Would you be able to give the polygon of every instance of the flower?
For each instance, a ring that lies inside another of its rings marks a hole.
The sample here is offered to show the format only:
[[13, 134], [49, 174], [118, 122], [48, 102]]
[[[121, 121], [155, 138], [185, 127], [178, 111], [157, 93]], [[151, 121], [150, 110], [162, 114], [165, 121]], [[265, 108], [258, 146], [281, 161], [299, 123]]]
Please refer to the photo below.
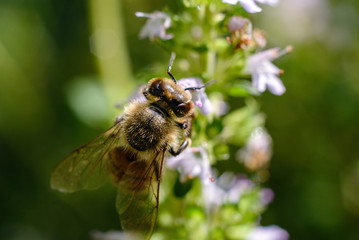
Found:
[[252, 182], [243, 175], [239, 175], [235, 176], [233, 173], [226, 172], [217, 179], [215, 183], [211, 184], [203, 185], [203, 198], [205, 199], [205, 203], [206, 209], [211, 209], [216, 206], [219, 206], [225, 203], [238, 203], [238, 202], [243, 194], [253, 189], [254, 185]]
[[258, 2], [263, 4], [267, 4], [271, 6], [275, 6], [278, 2], [280, 0], [221, 0], [225, 3], [235, 5], [239, 2], [247, 12], [252, 13], [262, 12], [261, 11], [262, 9], [254, 2]]
[[223, 197], [223, 202], [236, 203], [238, 202], [242, 194], [252, 189], [254, 186], [253, 182], [246, 178], [245, 176], [241, 175], [236, 175], [232, 180], [228, 186], [227, 185], [226, 193]]
[[267, 227], [260, 226], [256, 227], [249, 232], [245, 239], [246, 240], [285, 240], [289, 239], [289, 235], [287, 231], [277, 226], [273, 225], [269, 226], [265, 226]]
[[180, 182], [184, 182], [189, 179], [191, 179], [198, 176], [203, 184], [207, 184], [212, 181], [211, 169], [207, 153], [203, 147], [189, 147], [183, 151], [180, 155], [171, 157], [166, 160], [167, 166], [171, 169], [177, 169], [180, 173]]
[[263, 92], [267, 89], [272, 93], [276, 95], [282, 95], [286, 90], [281, 80], [277, 77], [284, 72], [273, 64], [272, 65], [271, 61], [291, 51], [292, 47], [289, 46], [282, 51], [279, 50], [279, 48], [275, 48], [260, 52], [253, 55], [249, 57], [245, 66], [243, 70], [244, 73], [252, 74], [252, 83], [253, 87], [257, 89], [259, 92]]
[[252, 34], [252, 24], [250, 20], [242, 17], [240, 16], [234, 16], [230, 18], [228, 22], [228, 30], [233, 33], [234, 32], [238, 31], [242, 33], [242, 34], [245, 33], [251, 36]]
[[148, 37], [149, 37], [150, 40], [154, 40], [157, 36], [158, 37], [163, 40], [167, 40], [173, 38], [173, 34], [166, 34], [166, 29], [168, 29], [171, 25], [171, 17], [166, 14], [162, 12], [156, 11], [152, 13], [149, 13], [137, 12], [134, 14], [138, 17], [144, 17], [148, 18], [148, 20], [145, 25], [142, 29], [139, 35], [141, 39]]
[[214, 114], [214, 115], [218, 117], [223, 116], [228, 113], [229, 109], [229, 106], [227, 102], [223, 100], [223, 95], [217, 93], [213, 93], [212, 95], [211, 93], [211, 99], [210, 101], [212, 106], [212, 110]]
[[257, 170], [261, 168], [266, 165], [269, 161], [271, 157], [272, 153], [272, 141], [270, 135], [266, 131], [266, 130], [258, 126], [251, 134], [245, 146], [237, 152], [237, 157], [239, 161], [243, 162], [248, 169], [253, 170]]
[[261, 47], [259, 48], [264, 48], [266, 46], [267, 42], [266, 33], [258, 29], [254, 29], [253, 32], [253, 38], [257, 46]]
[[252, 39], [252, 24], [250, 20], [239, 16], [234, 16], [229, 19], [228, 24], [228, 29], [231, 33], [230, 42], [236, 46], [236, 48], [246, 49], [247, 47], [251, 46], [255, 43]]
[[[192, 94], [192, 100], [194, 103], [200, 110], [203, 115], [205, 115], [209, 114], [212, 110], [212, 105], [208, 98], [206, 93], [205, 92], [204, 88], [200, 88], [202, 89], [190, 90]], [[204, 85], [201, 79], [196, 77], [192, 77], [190, 78], [184, 78], [180, 79], [177, 83], [183, 87], [186, 88], [198, 87], [202, 87]]]
[[261, 189], [259, 194], [260, 200], [263, 205], [267, 205], [273, 201], [275, 193], [274, 195], [274, 192], [269, 188], [264, 188], [262, 189]]

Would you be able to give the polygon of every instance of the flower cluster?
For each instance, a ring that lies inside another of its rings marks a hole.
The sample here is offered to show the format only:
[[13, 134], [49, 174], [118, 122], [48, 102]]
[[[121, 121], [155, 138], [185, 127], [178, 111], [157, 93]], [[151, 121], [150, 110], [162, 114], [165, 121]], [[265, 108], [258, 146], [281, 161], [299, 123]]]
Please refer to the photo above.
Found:
[[[163, 181], [158, 226], [154, 234], [155, 239], [211, 239], [284, 240], [290, 238], [286, 231], [277, 226], [260, 226], [260, 216], [274, 197], [274, 191], [261, 185], [267, 179], [262, 176], [267, 170], [272, 154], [272, 139], [264, 126], [264, 115], [260, 110], [255, 97], [268, 90], [275, 95], [282, 95], [287, 90], [278, 76], [285, 72], [271, 62], [291, 51], [291, 47], [264, 49], [267, 43], [266, 36], [263, 31], [254, 27], [249, 14], [261, 12], [262, 8], [258, 4], [276, 5], [279, 0], [183, 0], [183, 10], [177, 13], [157, 11], [152, 13], [136, 12], [136, 16], [147, 20], [139, 35], [177, 54], [179, 65], [175, 67], [189, 77], [178, 80], [179, 85], [191, 92], [194, 105], [198, 108], [193, 125], [192, 144], [179, 155], [174, 157], [166, 157], [166, 167], [175, 171], [166, 172], [166, 181]], [[107, 239], [105, 234], [96, 233], [99, 239]], [[244, 106], [237, 103], [240, 98], [244, 99]], [[212, 85], [205, 84], [215, 80]]]
[[179, 178], [181, 182], [184, 182], [195, 177], [199, 177], [201, 181], [204, 185], [208, 184], [212, 178], [210, 166], [208, 159], [207, 153], [203, 147], [189, 147], [181, 154], [177, 156], [173, 157], [167, 159], [167, 166], [171, 169], [177, 169], [180, 174]]

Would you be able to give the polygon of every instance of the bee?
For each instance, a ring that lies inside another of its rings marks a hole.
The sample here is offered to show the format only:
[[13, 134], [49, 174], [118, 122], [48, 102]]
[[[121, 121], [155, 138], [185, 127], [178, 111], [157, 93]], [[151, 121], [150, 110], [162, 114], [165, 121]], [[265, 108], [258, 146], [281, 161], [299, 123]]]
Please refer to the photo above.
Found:
[[120, 218], [122, 229], [128, 232], [141, 233], [142, 239], [149, 239], [153, 233], [157, 220], [159, 201], [159, 191], [165, 154], [168, 153], [174, 156], [178, 155], [191, 144], [191, 131], [195, 113], [191, 91], [200, 89], [206, 86], [184, 88], [178, 84], [171, 72], [171, 68], [175, 57], [174, 52], [172, 54], [167, 72], [170, 78], [152, 78], [142, 92], [146, 100], [134, 100], [126, 106], [123, 114], [117, 118], [113, 126], [88, 143], [77, 149], [60, 162], [52, 174], [51, 179], [51, 187], [62, 192], [69, 193], [84, 189], [96, 189], [110, 178], [117, 188], [116, 208]]

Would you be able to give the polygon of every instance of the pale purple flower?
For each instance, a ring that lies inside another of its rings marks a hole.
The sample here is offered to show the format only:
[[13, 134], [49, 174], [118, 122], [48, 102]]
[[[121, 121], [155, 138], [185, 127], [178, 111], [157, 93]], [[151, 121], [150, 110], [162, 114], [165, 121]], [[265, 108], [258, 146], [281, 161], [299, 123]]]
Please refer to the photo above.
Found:
[[171, 169], [175, 169], [179, 171], [180, 175], [180, 181], [183, 182], [198, 176], [203, 184], [207, 184], [212, 181], [211, 169], [207, 153], [203, 147], [189, 147], [182, 152], [182, 153], [177, 156], [170, 157], [166, 160], [167, 166]]
[[283, 84], [277, 75], [280, 75], [283, 71], [270, 62], [288, 52], [292, 49], [289, 47], [282, 51], [278, 48], [271, 49], [257, 53], [249, 57], [245, 66], [242, 72], [252, 75], [252, 83], [253, 87], [257, 89], [260, 92], [264, 92], [267, 88], [272, 93], [276, 95], [282, 95], [286, 90]]
[[233, 203], [237, 203], [242, 195], [242, 194], [251, 190], [254, 186], [253, 182], [241, 175], [237, 175], [227, 187], [230, 186], [227, 189], [226, 193], [223, 198], [224, 202]]
[[274, 195], [274, 192], [269, 188], [264, 188], [260, 190], [259, 194], [260, 200], [263, 205], [267, 205], [273, 201], [275, 193]]
[[224, 101], [222, 96], [219, 94], [213, 94], [211, 97], [212, 110], [215, 115], [218, 116], [223, 116], [228, 113], [229, 109], [228, 103]]
[[221, 0], [225, 3], [235, 5], [238, 3], [240, 3], [246, 11], [250, 13], [255, 13], [260, 12], [263, 10], [255, 3], [258, 2], [264, 4], [271, 5], [269, 6], [274, 6], [280, 1], [278, 0]]
[[206, 210], [210, 210], [215, 207], [227, 203], [232, 203], [234, 204], [238, 202], [243, 194], [253, 189], [255, 185], [251, 181], [244, 176], [240, 175], [235, 176], [234, 174], [226, 172], [219, 177], [215, 182], [211, 184], [203, 185], [203, 197], [205, 201]]
[[272, 155], [272, 140], [270, 136], [265, 129], [261, 127], [257, 127], [251, 134], [251, 135], [247, 141], [245, 146], [237, 152], [237, 159], [245, 164], [246, 167], [252, 170], [257, 170], [261, 168], [266, 165], [269, 161]]
[[250, 20], [242, 17], [240, 16], [234, 16], [230, 18], [228, 22], [228, 29], [230, 32], [241, 31], [248, 34], [250, 38], [252, 34], [252, 24]]
[[245, 239], [246, 240], [287, 240], [289, 239], [289, 235], [287, 231], [277, 226], [273, 225], [269, 226], [265, 226], [267, 227], [260, 226], [253, 228], [248, 234]]
[[167, 40], [173, 38], [173, 34], [167, 34], [166, 31], [171, 25], [171, 17], [166, 14], [162, 12], [156, 11], [152, 13], [149, 13], [137, 12], [134, 14], [138, 17], [144, 17], [148, 18], [148, 19], [145, 25], [142, 29], [139, 35], [141, 39], [148, 37], [149, 37], [150, 40], [154, 40], [157, 36], [158, 37], [163, 40]]
[[250, 20], [242, 17], [240, 16], [234, 16], [229, 19], [228, 24], [227, 26], [229, 31], [232, 33], [230, 38], [228, 40], [234, 45], [236, 49], [240, 48], [241, 49], [245, 49], [249, 47], [254, 45], [255, 42], [253, 41], [252, 36], [252, 24]]
[[208, 184], [202, 186], [202, 195], [204, 202], [205, 210], [206, 208], [209, 212], [210, 211], [216, 207], [221, 206], [223, 203], [223, 196], [224, 196], [226, 192], [224, 188], [220, 187], [218, 184], [218, 179], [216, 179], [215, 182]]
[[[204, 88], [196, 90], [191, 90], [192, 98], [192, 100], [194, 103], [200, 110], [203, 115], [205, 115], [209, 114], [212, 110], [212, 105], [206, 93]], [[177, 84], [181, 85], [184, 88], [195, 87], [199, 87], [203, 86], [203, 82], [200, 78], [192, 77], [190, 78], [183, 78], [179, 80], [178, 80]]]

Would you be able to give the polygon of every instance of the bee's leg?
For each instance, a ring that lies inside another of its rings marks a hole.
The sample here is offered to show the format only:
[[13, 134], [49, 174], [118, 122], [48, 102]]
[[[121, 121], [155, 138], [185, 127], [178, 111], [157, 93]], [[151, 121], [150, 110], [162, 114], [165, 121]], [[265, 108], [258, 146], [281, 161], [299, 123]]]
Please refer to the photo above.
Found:
[[182, 142], [176, 152], [170, 145], [169, 152], [170, 154], [174, 156], [176, 156], [180, 154], [184, 150], [191, 144], [191, 139], [189, 138], [185, 138]]

